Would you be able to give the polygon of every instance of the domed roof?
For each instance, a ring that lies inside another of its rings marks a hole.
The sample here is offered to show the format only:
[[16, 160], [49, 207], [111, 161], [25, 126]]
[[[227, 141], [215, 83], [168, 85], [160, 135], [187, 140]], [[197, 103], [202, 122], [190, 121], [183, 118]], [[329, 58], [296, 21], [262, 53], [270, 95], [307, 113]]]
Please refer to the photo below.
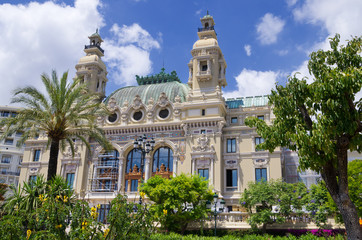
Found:
[[196, 41], [193, 46], [193, 49], [198, 48], [212, 46], [218, 46], [218, 41], [216, 39], [212, 38], [208, 38], [206, 39], [201, 39]]
[[156, 84], [152, 84], [137, 86], [124, 87], [119, 89], [115, 91], [106, 98], [104, 102], [107, 104], [110, 98], [114, 98], [118, 106], [122, 106], [126, 100], [131, 104], [136, 95], [139, 95], [143, 103], [147, 104], [149, 99], [153, 98], [156, 103], [161, 93], [164, 92], [168, 98], [170, 102], [175, 102], [175, 97], [179, 96], [182, 102], [186, 102], [186, 97], [190, 88], [187, 84], [185, 84], [175, 81], [172, 82], [169, 82]]
[[80, 59], [77, 65], [82, 64], [90, 63], [92, 64], [97, 63], [102, 67], [100, 68], [106, 69], [106, 66], [100, 57], [96, 55], [86, 55], [88, 56], [84, 56], [81, 58]]

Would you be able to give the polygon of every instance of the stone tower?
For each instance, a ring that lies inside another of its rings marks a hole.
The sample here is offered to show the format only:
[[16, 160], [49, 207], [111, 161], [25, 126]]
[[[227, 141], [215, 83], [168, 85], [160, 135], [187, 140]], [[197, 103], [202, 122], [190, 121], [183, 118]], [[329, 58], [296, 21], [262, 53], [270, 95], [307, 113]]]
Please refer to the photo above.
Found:
[[221, 92], [221, 87], [225, 87], [227, 85], [225, 77], [226, 62], [217, 41], [217, 35], [214, 29], [215, 24], [212, 15], [211, 17], [207, 11], [207, 15], [200, 19], [203, 27], [198, 29], [198, 35], [199, 39], [194, 44], [191, 52], [192, 58], [188, 64], [189, 70], [189, 78], [188, 83], [192, 90], [192, 95], [190, 100], [197, 100], [203, 97], [214, 98]]
[[75, 67], [77, 71], [76, 76], [81, 79], [81, 82], [87, 84], [90, 91], [99, 95], [101, 100], [105, 97], [105, 91], [107, 80], [108, 82], [107, 76], [107, 72], [106, 67], [104, 63], [101, 58], [104, 56], [104, 51], [101, 47], [102, 39], [98, 32], [98, 28], [95, 33], [88, 37], [90, 42], [89, 41], [89, 45], [85, 45], [84, 51], [87, 55], [80, 59], [78, 63]]

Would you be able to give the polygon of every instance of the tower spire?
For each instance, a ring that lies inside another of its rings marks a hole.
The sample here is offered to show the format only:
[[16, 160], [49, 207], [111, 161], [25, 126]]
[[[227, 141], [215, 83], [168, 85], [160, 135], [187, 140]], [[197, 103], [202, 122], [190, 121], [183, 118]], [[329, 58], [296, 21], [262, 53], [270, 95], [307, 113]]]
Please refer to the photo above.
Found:
[[106, 84], [108, 80], [106, 76], [107, 76], [107, 72], [106, 67], [104, 63], [101, 58], [104, 56], [104, 51], [101, 47], [102, 39], [98, 32], [98, 27], [95, 33], [88, 37], [89, 39], [89, 45], [85, 45], [84, 51], [87, 55], [80, 59], [78, 63], [75, 67], [77, 71], [76, 76], [81, 79], [80, 81], [87, 84], [89, 91], [99, 95], [102, 100], [105, 96], [105, 90]]

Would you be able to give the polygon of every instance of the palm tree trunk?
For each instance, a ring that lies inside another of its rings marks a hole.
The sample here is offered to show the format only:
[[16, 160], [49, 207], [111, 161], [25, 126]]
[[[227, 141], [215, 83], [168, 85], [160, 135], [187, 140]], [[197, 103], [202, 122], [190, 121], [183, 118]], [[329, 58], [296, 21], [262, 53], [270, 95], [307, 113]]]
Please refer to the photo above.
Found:
[[52, 139], [51, 141], [50, 154], [48, 166], [48, 170], [47, 181], [48, 181], [55, 177], [57, 172], [57, 168], [59, 149], [59, 140], [56, 140]]

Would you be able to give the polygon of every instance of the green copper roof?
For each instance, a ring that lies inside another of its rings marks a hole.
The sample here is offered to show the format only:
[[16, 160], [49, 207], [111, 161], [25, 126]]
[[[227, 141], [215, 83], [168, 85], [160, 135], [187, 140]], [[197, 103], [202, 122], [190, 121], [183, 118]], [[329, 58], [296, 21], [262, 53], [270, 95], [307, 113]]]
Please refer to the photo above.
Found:
[[268, 105], [268, 97], [269, 96], [265, 95], [264, 96], [244, 97], [233, 99], [234, 98], [228, 99], [226, 100], [226, 104], [229, 109], [235, 109], [240, 107], [251, 107], [255, 106], [256, 107], [260, 106], [264, 106]]
[[98, 28], [97, 28], [95, 33], [94, 33], [89, 37], [97, 37], [101, 38], [101, 37], [98, 32]]
[[155, 104], [163, 91], [171, 102], [175, 102], [175, 97], [178, 95], [183, 103], [186, 101], [186, 97], [190, 88], [185, 84], [175, 81], [170, 82], [155, 84], [151, 84], [136, 86], [127, 87], [121, 88], [115, 91], [109, 96], [104, 100], [106, 105], [111, 97], [115, 98], [118, 106], [122, 106], [126, 100], [130, 104], [132, 104], [134, 99], [136, 95], [139, 95], [143, 103], [147, 104], [149, 99], [153, 98]]
[[153, 75], [149, 76], [141, 77], [137, 75], [136, 76], [137, 83], [140, 85], [155, 84], [163, 83], [167, 82], [171, 82], [175, 81], [180, 82], [180, 81], [177, 75], [176, 71], [172, 71], [171, 74], [165, 73], [165, 68], [162, 68], [160, 73], [158, 74]]
[[209, 15], [209, 11], [207, 9], [207, 13], [203, 18], [203, 19], [206, 18], [211, 18], [209, 17], [213, 18], [211, 17], [213, 16]]

